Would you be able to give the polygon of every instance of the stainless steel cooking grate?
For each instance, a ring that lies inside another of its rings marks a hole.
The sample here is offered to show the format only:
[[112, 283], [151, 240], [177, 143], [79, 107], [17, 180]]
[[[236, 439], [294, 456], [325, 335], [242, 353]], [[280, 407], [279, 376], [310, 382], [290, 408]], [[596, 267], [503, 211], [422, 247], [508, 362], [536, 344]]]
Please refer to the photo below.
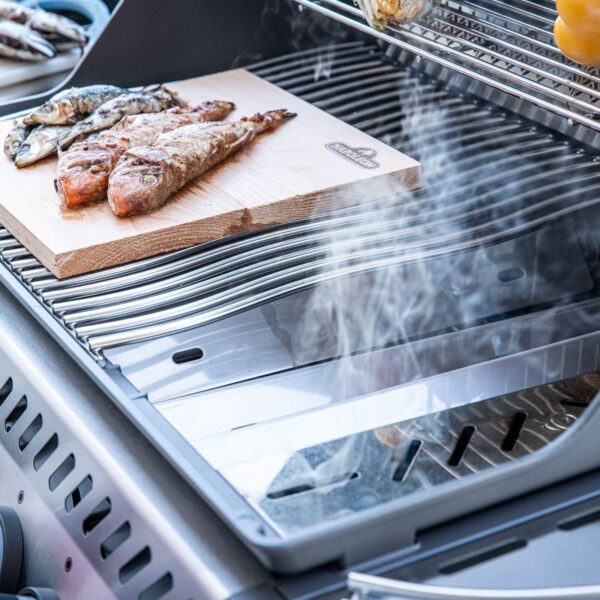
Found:
[[383, 32], [373, 31], [365, 22], [360, 11], [351, 0], [296, 0], [300, 5], [309, 7], [346, 24], [376, 36], [386, 42], [408, 50], [427, 59], [479, 80], [510, 95], [520, 98], [592, 128], [600, 129], [600, 70], [580, 67], [562, 55], [554, 43], [552, 29], [556, 14], [553, 0], [467, 0], [459, 2], [442, 0], [441, 6], [420, 22], [402, 26], [389, 27]]
[[[416, 157], [435, 162], [437, 151], [448, 155], [452, 168], [444, 176], [444, 182], [432, 182], [412, 198], [402, 200], [402, 211], [388, 201], [357, 210], [346, 209], [312, 220], [211, 245], [200, 246], [59, 282], [5, 231], [0, 232], [1, 259], [61, 323], [100, 361], [106, 348], [187, 330], [248, 309], [331, 278], [363, 272], [467, 250], [510, 239], [525, 232], [532, 231], [600, 202], [600, 176], [597, 157], [540, 127], [482, 102], [468, 101], [448, 91], [440, 83], [409, 70], [402, 71], [385, 60], [382, 52], [370, 45], [348, 42], [324, 53], [309, 51], [275, 59], [253, 66], [254, 72], [346, 121]], [[322, 246], [334, 233], [336, 237], [361, 241], [361, 250], [340, 267], [339, 256], [332, 260]], [[431, 124], [421, 124], [415, 136], [405, 124], [405, 118], [417, 105], [420, 114], [435, 116]], [[391, 224], [382, 232], [382, 219]], [[505, 181], [511, 181], [509, 191], [503, 187]]]

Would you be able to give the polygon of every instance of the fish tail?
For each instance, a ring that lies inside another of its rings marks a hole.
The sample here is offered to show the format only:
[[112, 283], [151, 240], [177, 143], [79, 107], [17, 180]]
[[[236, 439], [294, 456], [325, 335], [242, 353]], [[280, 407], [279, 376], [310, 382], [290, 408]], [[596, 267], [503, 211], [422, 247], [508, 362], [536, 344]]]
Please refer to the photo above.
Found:
[[298, 115], [285, 109], [279, 109], [266, 112], [267, 113], [258, 113], [251, 117], [245, 117], [240, 120], [257, 124], [260, 131], [264, 131], [275, 128], [287, 121], [296, 117]]

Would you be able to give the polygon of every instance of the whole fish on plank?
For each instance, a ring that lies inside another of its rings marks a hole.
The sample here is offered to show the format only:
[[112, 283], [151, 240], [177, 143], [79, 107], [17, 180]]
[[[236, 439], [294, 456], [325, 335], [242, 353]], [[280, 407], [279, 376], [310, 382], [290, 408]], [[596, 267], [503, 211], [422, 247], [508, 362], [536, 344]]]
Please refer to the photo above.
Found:
[[108, 197], [109, 204], [114, 214], [121, 218], [158, 209], [166, 203], [169, 197], [190, 181], [198, 177], [256, 138], [259, 134], [275, 128], [296, 115], [285, 110], [276, 110], [234, 122], [199, 124], [189, 125], [159, 136], [154, 145], [132, 148], [122, 156], [109, 178]]
[[49, 41], [60, 43], [67, 42], [71, 42], [79, 46], [85, 45], [88, 40], [88, 36], [84, 28], [72, 20], [63, 16], [37, 8], [30, 8], [14, 1], [8, 0], [0, 0], [0, 17], [20, 24], [27, 25], [30, 29], [39, 33]]
[[222, 120], [235, 108], [232, 103], [220, 101], [210, 101], [187, 109], [176, 108], [160, 113], [124, 117], [114, 128], [103, 132], [93, 141], [88, 140], [74, 144], [69, 150], [61, 154], [59, 158], [55, 187], [65, 206], [73, 208], [105, 199], [110, 175], [121, 156], [129, 149], [138, 146], [152, 145], [160, 135], [190, 124]]
[[35, 129], [23, 143], [17, 153], [14, 160], [17, 167], [22, 168], [30, 165], [56, 152], [61, 148], [66, 148], [75, 140], [79, 138], [85, 138], [94, 133], [111, 127], [126, 115], [153, 112], [158, 112], [182, 103], [176, 93], [161, 85], [154, 93], [140, 92], [130, 92], [112, 99], [103, 104], [88, 118], [74, 125], [46, 126], [41, 126]]
[[27, 61], [42, 61], [56, 56], [56, 50], [53, 45], [28, 27], [18, 23], [3, 19], [0, 23], [0, 56]]
[[74, 124], [86, 117], [106, 102], [129, 91], [125, 88], [109, 85], [94, 85], [79, 88], [74, 87], [58, 93], [35, 110], [22, 121], [26, 124], [31, 125], [41, 124], [50, 125], [63, 125]]

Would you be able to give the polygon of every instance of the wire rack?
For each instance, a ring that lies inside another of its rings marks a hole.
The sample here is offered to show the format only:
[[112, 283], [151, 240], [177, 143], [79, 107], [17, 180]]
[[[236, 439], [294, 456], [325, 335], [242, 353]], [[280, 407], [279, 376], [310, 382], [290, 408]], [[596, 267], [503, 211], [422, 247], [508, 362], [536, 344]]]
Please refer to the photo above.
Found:
[[445, 0], [423, 20], [409, 25], [389, 27], [383, 31], [375, 31], [365, 22], [360, 10], [349, 0], [294, 0], [298, 3], [394, 45], [509, 94], [561, 115], [574, 122], [600, 131], [600, 70], [581, 67], [563, 56], [554, 43], [552, 29], [556, 14], [553, 0], [464, 0], [460, 2]]

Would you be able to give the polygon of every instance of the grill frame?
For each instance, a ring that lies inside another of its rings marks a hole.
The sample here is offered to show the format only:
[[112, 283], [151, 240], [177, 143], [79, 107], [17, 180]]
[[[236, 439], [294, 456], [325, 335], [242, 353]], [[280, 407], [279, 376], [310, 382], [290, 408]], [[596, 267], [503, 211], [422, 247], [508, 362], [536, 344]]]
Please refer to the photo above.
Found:
[[[6, 264], [0, 263], [0, 279], [94, 379], [123, 412], [186, 478], [266, 565], [278, 571], [297, 572], [341, 556], [346, 549], [350, 558], [359, 538], [367, 552], [385, 548], [387, 544], [399, 545], [412, 543], [419, 529], [454, 517], [513, 496], [591, 469], [599, 465], [594, 459], [595, 433], [600, 423], [600, 407], [593, 405], [584, 418], [555, 444], [517, 463], [500, 467], [471, 480], [449, 483], [432, 494], [422, 492], [355, 517], [349, 517], [309, 533], [282, 540], [254, 514], [248, 511], [248, 506], [196, 452], [188, 446], [175, 431], [165, 426], [165, 422], [137, 391], [115, 370], [105, 369], [47, 312], [17, 280]], [[7, 242], [12, 259], [28, 262], [29, 256]], [[399, 536], [390, 526], [398, 521], [399, 514], [408, 523]]]

